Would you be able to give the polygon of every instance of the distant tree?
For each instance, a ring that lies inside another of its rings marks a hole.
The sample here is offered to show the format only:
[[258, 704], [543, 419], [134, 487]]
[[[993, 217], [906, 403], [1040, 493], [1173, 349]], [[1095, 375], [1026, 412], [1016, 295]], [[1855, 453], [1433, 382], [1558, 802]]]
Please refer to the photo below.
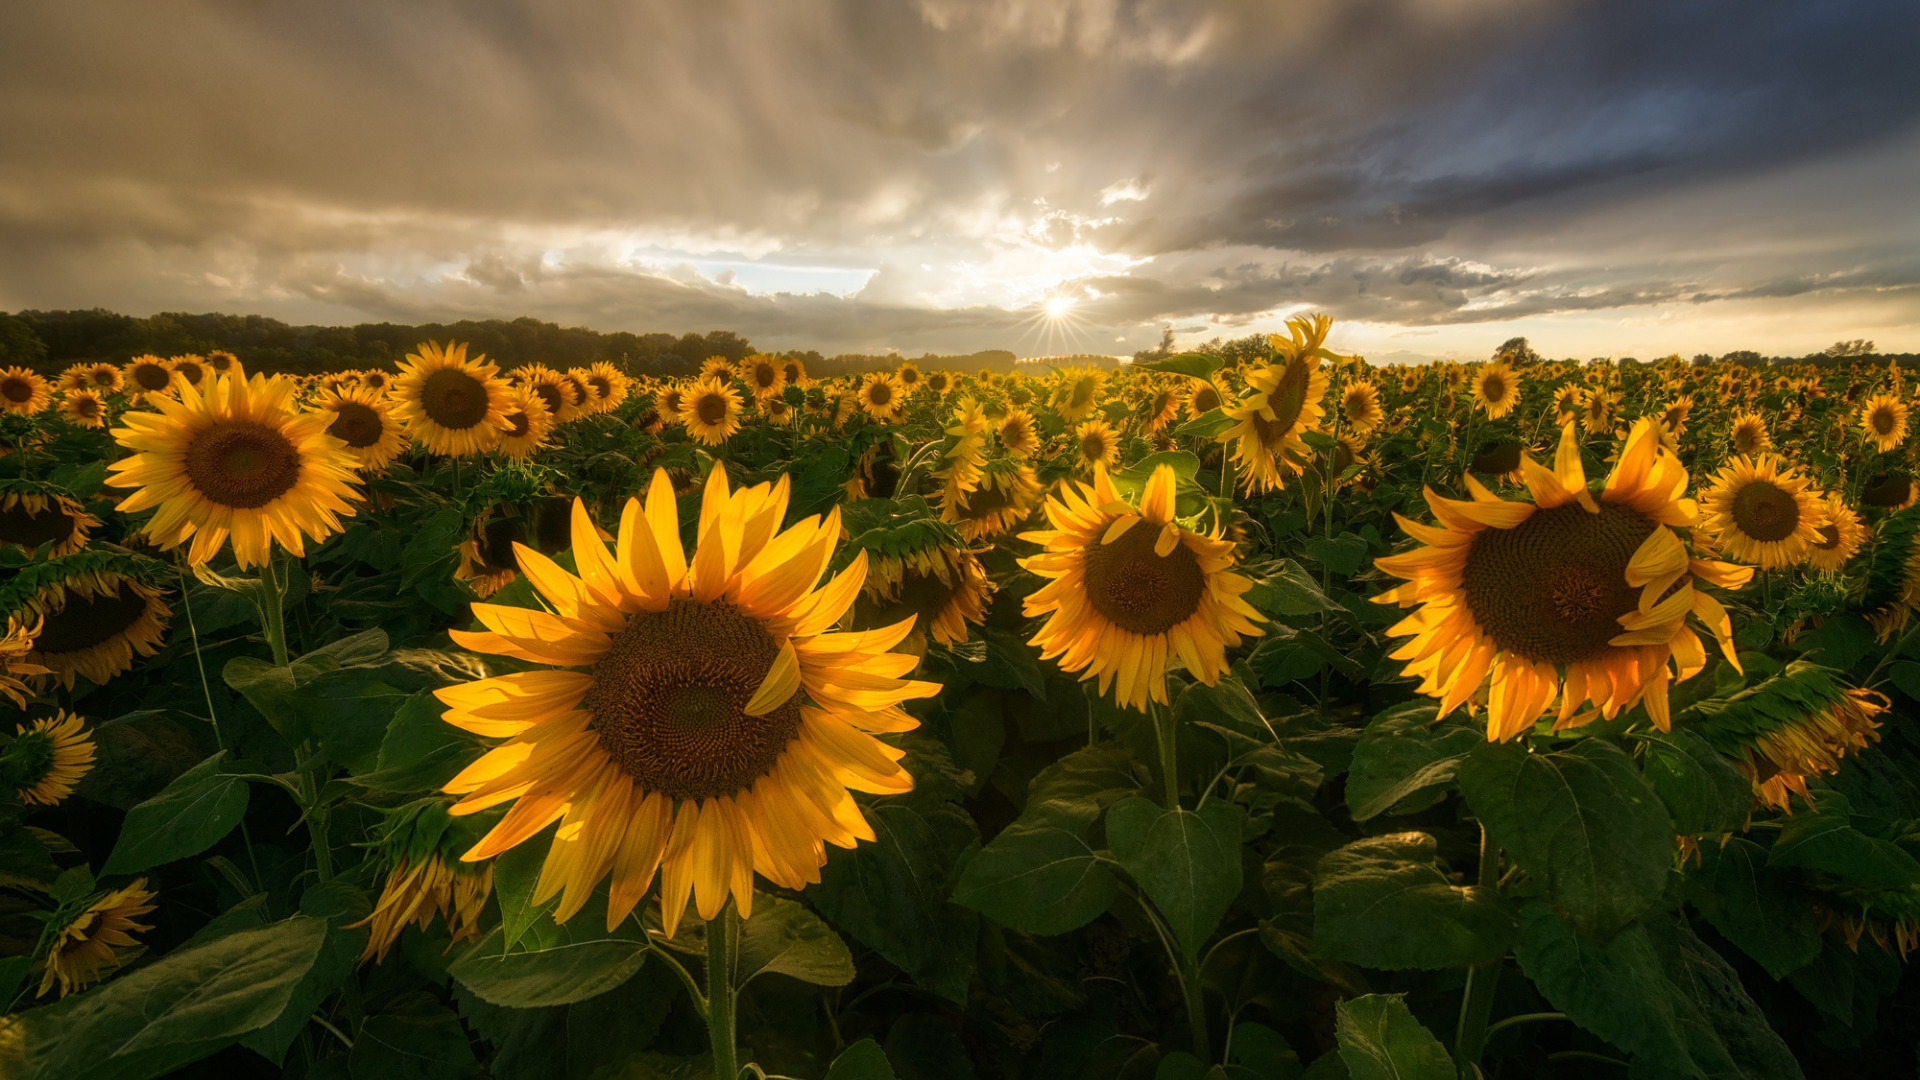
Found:
[[1764, 362], [1764, 358], [1755, 350], [1735, 350], [1720, 356], [1720, 362], [1748, 366], [1759, 366]]
[[11, 366], [34, 366], [44, 360], [48, 350], [29, 322], [14, 316], [0, 315], [0, 365]]
[[1692, 365], [1698, 367], [1710, 365], [1715, 360], [1711, 354], [1701, 353], [1694, 356], [1692, 360]]
[[1875, 354], [1875, 344], [1872, 340], [1854, 339], [1846, 341], [1838, 341], [1824, 350], [1823, 355], [1835, 358], [1860, 357]]
[[1497, 361], [1503, 360], [1516, 366], [1523, 366], [1541, 363], [1542, 357], [1530, 347], [1529, 340], [1525, 337], [1514, 337], [1505, 342], [1494, 351], [1493, 359]]

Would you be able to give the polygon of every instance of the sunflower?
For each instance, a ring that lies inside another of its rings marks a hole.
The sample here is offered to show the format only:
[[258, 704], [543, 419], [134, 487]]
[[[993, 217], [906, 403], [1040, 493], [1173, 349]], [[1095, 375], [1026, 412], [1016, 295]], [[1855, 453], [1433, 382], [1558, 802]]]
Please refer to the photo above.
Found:
[[1719, 471], [1702, 494], [1700, 527], [1733, 559], [1769, 569], [1804, 562], [1811, 546], [1821, 541], [1820, 528], [1827, 523], [1823, 497], [1794, 466], [1789, 466], [1770, 453], [1755, 459], [1740, 455]]
[[229, 351], [221, 350], [212, 350], [205, 357], [206, 366], [214, 373], [218, 375], [235, 375], [241, 373], [240, 363], [236, 355]]
[[1000, 446], [1015, 460], [1023, 460], [1031, 455], [1039, 446], [1039, 438], [1034, 419], [1028, 411], [1023, 409], [1012, 409], [1000, 422], [997, 433]]
[[49, 554], [56, 557], [73, 553], [87, 546], [90, 531], [102, 524], [67, 492], [50, 484], [19, 480], [0, 480], [0, 549], [12, 544], [30, 553], [44, 544], [52, 544]]
[[1078, 470], [1091, 472], [1101, 468], [1111, 467], [1118, 461], [1120, 450], [1118, 435], [1105, 420], [1095, 419], [1080, 423], [1075, 430], [1074, 466]]
[[912, 619], [865, 633], [830, 633], [856, 599], [867, 575], [864, 554], [820, 589], [840, 528], [838, 511], [779, 530], [789, 504], [789, 479], [732, 493], [718, 464], [706, 478], [693, 557], [683, 551], [673, 484], [656, 469], [645, 504], [630, 498], [623, 512], [616, 551], [608, 553], [581, 503], [575, 502], [573, 550], [583, 576], [577, 577], [530, 549], [518, 548], [521, 569], [555, 613], [475, 603], [472, 611], [486, 632], [452, 632], [463, 647], [549, 667], [439, 689], [447, 721], [477, 734], [509, 738], [445, 785], [460, 816], [513, 800], [514, 806], [462, 860], [490, 859], [562, 818], [533, 898], [536, 904], [560, 894], [555, 919], [568, 920], [609, 873], [608, 926], [626, 919], [660, 873], [661, 924], [672, 937], [690, 898], [703, 920], [718, 916], [730, 896], [750, 916], [755, 872], [791, 890], [819, 880], [826, 842], [845, 847], [875, 836], [847, 789], [892, 794], [911, 789], [912, 779], [897, 763], [904, 754], [873, 736], [917, 726], [899, 704], [939, 692], [936, 684], [902, 680], [917, 660], [885, 652], [911, 632]]
[[59, 710], [55, 716], [34, 721], [32, 726], [18, 725], [15, 735], [0, 750], [0, 776], [21, 801], [29, 805], [52, 806], [65, 799], [93, 766], [96, 750], [93, 740], [81, 717]]
[[30, 369], [22, 366], [0, 369], [0, 410], [9, 413], [32, 415], [43, 411], [52, 403], [51, 389], [46, 379]]
[[1735, 453], [1750, 456], [1766, 452], [1772, 444], [1765, 420], [1760, 414], [1748, 412], [1737, 415], [1733, 420], [1730, 432], [1730, 440]]
[[1615, 400], [1604, 390], [1596, 388], [1584, 394], [1581, 426], [1588, 431], [1605, 432], [1613, 428]]
[[937, 370], [927, 374], [924, 380], [925, 387], [936, 397], [943, 396], [952, 388], [952, 379], [946, 371]]
[[443, 919], [452, 943], [476, 941], [482, 936], [481, 918], [492, 889], [492, 865], [475, 867], [457, 860], [458, 850], [476, 840], [464, 819], [453, 819], [441, 801], [420, 801], [386, 814], [377, 829], [375, 864], [384, 871], [383, 889], [370, 914], [345, 929], [371, 925], [370, 937], [360, 959], [381, 962], [410, 923], [425, 931], [437, 916]]
[[22, 567], [0, 591], [0, 614], [26, 625], [39, 624], [31, 650], [20, 659], [45, 669], [69, 690], [79, 675], [101, 685], [131, 668], [134, 655], [151, 656], [161, 648], [170, 613], [156, 584], [164, 567], [158, 561], [102, 551], [86, 551]]
[[505, 420], [506, 425], [499, 435], [496, 447], [506, 458], [523, 461], [545, 445], [554, 425], [554, 421], [543, 400], [531, 387], [521, 385], [511, 389]]
[[1845, 565], [1862, 547], [1868, 531], [1860, 517], [1838, 494], [1828, 493], [1824, 499], [1827, 523], [1818, 529], [1819, 539], [1810, 544], [1806, 561], [1819, 571], [1831, 573], [1840, 571]]
[[47, 927], [50, 943], [37, 996], [45, 996], [58, 984], [61, 998], [101, 980], [144, 950], [131, 935], [151, 930], [153, 926], [135, 921], [156, 909], [154, 892], [146, 888], [146, 878], [140, 878], [127, 886], [101, 894], [76, 913], [57, 930]]
[[1140, 411], [1142, 436], [1150, 439], [1169, 425], [1177, 414], [1181, 401], [1177, 389], [1166, 384], [1152, 389]]
[[90, 388], [103, 395], [119, 391], [125, 384], [125, 378], [119, 366], [105, 362], [97, 361], [86, 365], [90, 381]]
[[909, 361], [901, 364], [895, 372], [895, 379], [903, 395], [910, 395], [921, 387], [923, 383], [923, 375], [917, 365]]
[[1867, 399], [1860, 410], [1860, 425], [1864, 436], [1881, 452], [1889, 452], [1897, 448], [1907, 436], [1909, 408], [1894, 395], [1883, 393]]
[[527, 389], [537, 396], [549, 414], [557, 422], [572, 419], [571, 391], [565, 384], [565, 378], [561, 373], [545, 366], [536, 364], [516, 369], [512, 374], [513, 380], [520, 386]]
[[106, 425], [106, 405], [99, 393], [86, 389], [70, 390], [58, 406], [58, 412], [62, 419], [76, 426], [86, 428], [100, 428]]
[[684, 389], [678, 386], [669, 386], [660, 390], [655, 399], [655, 409], [659, 414], [664, 425], [679, 424], [681, 409], [684, 401]]
[[1062, 419], [1070, 423], [1077, 421], [1089, 415], [1099, 403], [1100, 395], [1106, 376], [1100, 369], [1082, 368], [1068, 370], [1058, 391], [1058, 402], [1056, 410]]
[[[189, 560], [196, 567], [210, 561], [231, 536], [234, 559], [242, 570], [268, 559], [275, 541], [297, 557], [305, 554], [305, 536], [319, 541], [341, 529], [340, 516], [354, 513], [347, 499], [354, 494], [356, 459], [339, 439], [327, 434], [334, 415], [324, 412], [292, 413], [294, 386], [284, 378], [255, 375], [249, 379], [218, 377], [206, 395], [184, 386], [177, 399], [157, 399], [158, 412], [129, 412], [112, 435], [133, 454], [111, 465], [108, 486], [137, 489], [115, 507], [127, 514], [158, 507], [142, 531], [161, 547], [170, 550], [193, 537]], [[446, 401], [440, 390], [428, 388], [429, 401]]]
[[6, 618], [6, 633], [0, 636], [0, 694], [12, 700], [16, 707], [24, 709], [32, 693], [32, 689], [22, 678], [51, 674], [50, 668], [27, 662], [24, 658], [34, 652], [35, 644], [34, 640], [41, 631], [42, 621], [37, 615], [23, 621], [19, 616], [10, 614]]
[[784, 388], [784, 381], [778, 364], [774, 358], [754, 353], [741, 361], [737, 374], [756, 400], [763, 401], [779, 394]]
[[1323, 315], [1310, 319], [1298, 317], [1289, 320], [1291, 340], [1274, 334], [1269, 338], [1277, 354], [1275, 363], [1263, 365], [1248, 375], [1249, 394], [1225, 408], [1226, 415], [1237, 423], [1219, 438], [1231, 447], [1232, 459], [1242, 467], [1240, 486], [1254, 493], [1280, 488], [1286, 478], [1299, 472], [1299, 463], [1315, 456], [1301, 437], [1304, 432], [1316, 429], [1325, 412], [1321, 403], [1328, 386], [1328, 375], [1320, 366], [1321, 345], [1332, 322]]
[[1552, 405], [1557, 423], [1561, 425], [1578, 420], [1583, 412], [1585, 391], [1577, 384], [1569, 383], [1561, 386], [1555, 391]]
[[984, 623], [985, 609], [993, 587], [977, 557], [959, 546], [957, 534], [948, 526], [941, 525], [938, 531], [924, 527], [941, 524], [923, 519], [910, 540], [869, 542], [863, 548], [872, 554], [867, 582], [854, 608], [852, 627], [859, 631], [894, 625], [903, 619], [913, 619], [919, 647], [910, 651], [924, 651], [924, 636], [948, 646], [968, 640], [969, 626]]
[[151, 354], [133, 357], [125, 366], [122, 372], [125, 384], [131, 395], [137, 400], [167, 393], [175, 384], [175, 376], [170, 361]]
[[462, 458], [491, 449], [503, 424], [511, 385], [497, 376], [498, 369], [481, 354], [468, 361], [466, 344], [449, 342], [445, 347], [428, 341], [409, 353], [391, 390], [392, 413], [412, 440], [434, 453]]
[[169, 358], [178, 383], [198, 389], [208, 371], [203, 358], [196, 354], [184, 354]]
[[954, 442], [943, 454], [944, 467], [932, 475], [942, 482], [941, 496], [943, 500], [962, 499], [977, 488], [984, 464], [987, 421], [984, 412], [972, 397], [963, 397], [956, 404], [953, 424], [944, 431]]
[[1040, 500], [1040, 485], [1032, 469], [1014, 460], [994, 459], [986, 463], [978, 488], [963, 499], [942, 504], [942, 521], [955, 526], [962, 540], [970, 543], [988, 537], [1008, 533], [1026, 521]]
[[92, 389], [91, 365], [83, 362], [70, 365], [61, 372], [55, 383], [56, 389], [62, 393]]
[[629, 396], [632, 380], [611, 363], [600, 360], [586, 369], [582, 376], [595, 399], [596, 412], [614, 412]]
[[706, 358], [702, 363], [697, 377], [705, 379], [709, 378], [724, 381], [730, 381], [736, 374], [736, 364], [723, 356], [714, 355]]
[[681, 402], [680, 419], [691, 437], [704, 445], [721, 445], [741, 427], [743, 412], [741, 398], [728, 382], [717, 379], [702, 379], [687, 391]]
[[324, 391], [314, 405], [314, 410], [331, 417], [325, 433], [345, 444], [345, 449], [362, 471], [375, 472], [384, 469], [407, 446], [402, 429], [392, 416], [385, 397], [376, 389], [364, 385], [337, 391]]
[[1911, 476], [1904, 472], [1895, 472], [1876, 474], [1867, 480], [1861, 492], [1861, 500], [1864, 505], [1882, 509], [1903, 510], [1913, 505], [1919, 491]]
[[804, 388], [809, 380], [804, 362], [796, 357], [785, 357], [778, 362], [784, 384], [791, 386], [800, 386]]
[[1473, 472], [1495, 476], [1515, 484], [1524, 483], [1525, 475], [1521, 461], [1529, 449], [1522, 441], [1509, 438], [1495, 438], [1482, 443], [1475, 453], [1469, 465]]
[[1498, 419], [1507, 415], [1517, 403], [1519, 398], [1519, 382], [1510, 365], [1503, 361], [1485, 364], [1476, 371], [1472, 379], [1472, 395], [1475, 402], [1490, 419]]
[[1178, 660], [1196, 680], [1213, 686], [1226, 668], [1225, 650], [1261, 633], [1256, 623], [1265, 619], [1241, 598], [1252, 582], [1233, 572], [1233, 541], [1183, 528], [1175, 519], [1176, 476], [1171, 466], [1159, 465], [1144, 487], [1137, 511], [1120, 500], [1103, 467], [1096, 467], [1092, 486], [1069, 483], [1044, 505], [1052, 529], [1021, 534], [1022, 539], [1046, 546], [1043, 553], [1019, 561], [1023, 567], [1050, 581], [1025, 599], [1022, 612], [1029, 617], [1046, 615], [1048, 619], [1031, 640], [1048, 660], [1058, 657], [1061, 670], [1097, 680], [1102, 695], [1112, 687], [1119, 705], [1145, 711], [1150, 701], [1168, 704], [1166, 672], [1169, 660]]
[[900, 417], [900, 405], [904, 393], [896, 377], [884, 372], [868, 373], [857, 391], [858, 406], [876, 421], [897, 421]]
[[1651, 418], [1637, 420], [1598, 499], [1589, 491], [1573, 426], [1564, 427], [1552, 471], [1525, 457], [1522, 465], [1533, 502], [1500, 501], [1469, 475], [1470, 500], [1443, 499], [1428, 488], [1425, 499], [1443, 527], [1426, 526], [1395, 515], [1404, 529], [1427, 546], [1375, 560], [1375, 566], [1407, 581], [1373, 600], [1418, 609], [1387, 632], [1413, 638], [1390, 656], [1408, 662], [1404, 674], [1423, 679], [1419, 692], [1441, 699], [1442, 716], [1467, 703], [1488, 682], [1488, 739], [1499, 742], [1522, 733], [1559, 697], [1559, 725], [1581, 723], [1575, 713], [1589, 700], [1609, 719], [1640, 701], [1660, 729], [1670, 727], [1667, 685], [1701, 670], [1706, 653], [1685, 619], [1698, 615], [1734, 664], [1730, 621], [1719, 601], [1694, 587], [1695, 578], [1734, 588], [1750, 579], [1751, 569], [1690, 556], [1672, 526], [1692, 525], [1697, 508], [1682, 497], [1689, 478], [1676, 457], [1661, 447]]
[[1351, 429], [1362, 432], [1370, 431], [1385, 417], [1379, 402], [1377, 389], [1371, 381], [1359, 380], [1348, 385], [1343, 391], [1341, 397], [1341, 411], [1347, 424]]
[[1920, 607], [1920, 510], [1902, 509], [1891, 514], [1879, 524], [1875, 543], [1870, 546], [1859, 607], [1876, 633], [1877, 640], [1883, 642], [1905, 626], [1916, 607]]
[[1211, 380], [1191, 379], [1184, 400], [1186, 410], [1190, 418], [1196, 418], [1217, 409], [1222, 408], [1225, 402], [1219, 387]]
[[1667, 437], [1668, 444], [1671, 449], [1686, 429], [1688, 419], [1693, 402], [1691, 396], [1683, 394], [1679, 396], [1660, 413], [1659, 421]]
[[1842, 686], [1831, 671], [1805, 661], [1794, 661], [1780, 673], [1723, 699], [1708, 699], [1695, 706], [1691, 726], [1747, 774], [1759, 804], [1790, 813], [1793, 793], [1809, 803], [1808, 779], [1837, 773], [1846, 754], [1861, 752], [1880, 737], [1878, 716], [1886, 711], [1890, 702], [1876, 691]]
[[892, 498], [899, 478], [900, 461], [896, 454], [892, 438], [888, 436], [870, 446], [856, 459], [852, 476], [841, 485], [849, 500], [872, 498]]

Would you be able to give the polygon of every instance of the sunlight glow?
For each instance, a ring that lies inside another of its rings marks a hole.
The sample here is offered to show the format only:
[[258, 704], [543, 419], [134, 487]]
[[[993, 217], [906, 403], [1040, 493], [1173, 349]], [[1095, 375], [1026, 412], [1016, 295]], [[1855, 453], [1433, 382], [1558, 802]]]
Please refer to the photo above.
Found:
[[1046, 300], [1043, 307], [1047, 317], [1051, 319], [1059, 319], [1065, 316], [1075, 303], [1075, 298], [1067, 296], [1057, 296]]

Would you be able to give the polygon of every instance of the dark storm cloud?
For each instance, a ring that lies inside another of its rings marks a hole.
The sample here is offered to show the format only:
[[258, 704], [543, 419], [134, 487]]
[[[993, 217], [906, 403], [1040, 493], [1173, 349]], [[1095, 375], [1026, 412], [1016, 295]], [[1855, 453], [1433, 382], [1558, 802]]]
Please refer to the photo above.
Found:
[[[1302, 304], [1385, 324], [1435, 326], [1664, 303], [1871, 297], [1909, 304], [1920, 272], [1899, 241], [1919, 210], [1909, 176], [1857, 184], [1837, 214], [1819, 166], [1914, 143], [1920, 119], [1920, 23], [1909, 0], [1726, 4], [1687, 0], [1344, 0], [1338, 3], [1179, 3], [1154, 0], [840, 0], [813, 4], [509, 2], [265, 5], [186, 1], [164, 5], [8, 4], [0, 23], [0, 306], [239, 309], [332, 320], [529, 314], [611, 328], [736, 327], [761, 339], [829, 347], [982, 347], [1030, 330], [1024, 309], [1048, 288], [1075, 296], [1091, 342], [1152, 341], [1162, 321], [1232, 327]], [[1668, 214], [1651, 250], [1635, 223], [1723, 190], [1713, 213]], [[856, 283], [814, 294], [807, 275], [831, 271]], [[749, 291], [720, 261], [775, 275]], [[1746, 233], [1798, 237], [1788, 251], [1761, 250]], [[1738, 186], [1758, 176], [1788, 176], [1762, 191]]]

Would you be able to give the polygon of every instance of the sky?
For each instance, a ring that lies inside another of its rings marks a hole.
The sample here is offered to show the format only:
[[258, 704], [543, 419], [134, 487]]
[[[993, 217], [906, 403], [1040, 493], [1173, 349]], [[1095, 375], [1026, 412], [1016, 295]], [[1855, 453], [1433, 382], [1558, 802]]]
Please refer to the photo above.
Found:
[[1289, 314], [1323, 310], [1338, 321], [1331, 345], [1376, 359], [1481, 358], [1515, 335], [1551, 357], [1812, 353], [1839, 339], [1869, 338], [1885, 351], [1920, 351], [1920, 15], [1912, 0], [1605, 0], [1254, 0], [1216, 3], [1104, 0], [566, 0], [303, 4], [160, 0], [148, 3], [12, 3], [0, 8], [0, 310], [105, 307], [141, 316], [163, 310], [256, 313], [300, 323], [416, 322], [529, 316], [606, 331], [738, 331], [763, 349], [1124, 354], [1155, 345], [1169, 326], [1181, 345], [1278, 329]]

